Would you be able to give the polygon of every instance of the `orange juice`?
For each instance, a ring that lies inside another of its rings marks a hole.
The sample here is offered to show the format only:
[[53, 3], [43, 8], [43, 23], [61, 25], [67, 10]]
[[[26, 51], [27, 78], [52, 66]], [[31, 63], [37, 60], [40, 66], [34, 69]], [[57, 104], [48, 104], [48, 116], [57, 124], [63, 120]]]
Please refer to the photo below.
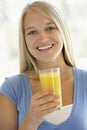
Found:
[[40, 76], [41, 88], [43, 90], [54, 88], [55, 92], [54, 90], [54, 94], [56, 94], [60, 96], [59, 102], [60, 100], [60, 106], [62, 106], [62, 101], [61, 88], [60, 78], [60, 74], [59, 71], [53, 72], [51, 69], [51, 72], [45, 73], [47, 72], [40, 73]]

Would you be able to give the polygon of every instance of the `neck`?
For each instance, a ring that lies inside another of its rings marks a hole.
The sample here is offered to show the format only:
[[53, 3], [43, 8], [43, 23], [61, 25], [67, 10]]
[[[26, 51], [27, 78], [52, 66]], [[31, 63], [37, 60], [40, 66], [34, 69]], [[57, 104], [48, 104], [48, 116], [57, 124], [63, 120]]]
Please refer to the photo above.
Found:
[[62, 54], [55, 60], [50, 62], [46, 62], [38, 61], [37, 64], [37, 68], [40, 69], [46, 69], [55, 68], [59, 67], [60, 69], [61, 79], [65, 79], [72, 75], [73, 75], [72, 67], [66, 64], [66, 63], [63, 57], [63, 54]]

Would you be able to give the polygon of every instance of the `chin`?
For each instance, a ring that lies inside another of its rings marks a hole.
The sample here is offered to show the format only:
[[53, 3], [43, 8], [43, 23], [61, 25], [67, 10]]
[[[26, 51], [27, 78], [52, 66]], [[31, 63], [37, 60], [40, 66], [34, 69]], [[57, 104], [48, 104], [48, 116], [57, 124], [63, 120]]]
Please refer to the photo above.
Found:
[[57, 60], [50, 58], [48, 59], [44, 59], [40, 61], [47, 63], [45, 62], [49, 63], [47, 62], [53, 62]]

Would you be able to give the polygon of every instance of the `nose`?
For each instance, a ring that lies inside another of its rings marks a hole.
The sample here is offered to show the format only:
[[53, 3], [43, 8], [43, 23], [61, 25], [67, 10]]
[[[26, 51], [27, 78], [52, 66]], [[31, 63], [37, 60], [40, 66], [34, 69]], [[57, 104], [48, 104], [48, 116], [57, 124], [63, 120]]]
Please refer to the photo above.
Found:
[[44, 32], [39, 32], [39, 38], [38, 39], [40, 43], [44, 43], [48, 41], [49, 40], [48, 35]]

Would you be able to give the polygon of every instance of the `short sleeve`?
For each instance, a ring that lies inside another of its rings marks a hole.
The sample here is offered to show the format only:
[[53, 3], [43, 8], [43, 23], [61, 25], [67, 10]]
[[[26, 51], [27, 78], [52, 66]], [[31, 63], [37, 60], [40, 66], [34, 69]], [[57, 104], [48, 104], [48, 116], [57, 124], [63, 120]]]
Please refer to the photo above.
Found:
[[17, 102], [18, 92], [18, 88], [16, 84], [15, 78], [5, 78], [5, 79], [2, 84], [0, 88], [0, 93], [1, 93], [6, 96], [17, 106]]

